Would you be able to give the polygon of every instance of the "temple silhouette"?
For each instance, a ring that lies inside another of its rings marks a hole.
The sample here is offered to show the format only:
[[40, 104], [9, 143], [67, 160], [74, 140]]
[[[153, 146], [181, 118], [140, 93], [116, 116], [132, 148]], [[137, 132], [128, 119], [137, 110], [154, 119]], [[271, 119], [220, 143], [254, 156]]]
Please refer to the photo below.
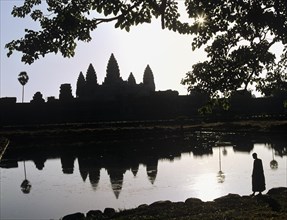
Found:
[[[103, 83], [100, 86], [97, 81], [97, 77], [96, 72], [92, 64], [90, 64], [87, 71], [85, 78], [81, 71], [77, 81], [76, 96], [79, 100], [107, 100], [111, 101], [116, 100], [120, 98], [127, 97], [134, 97], [147, 96], [154, 92], [155, 92], [155, 86], [153, 73], [149, 65], [145, 68], [143, 76], [143, 82], [137, 85], [135, 78], [131, 72], [126, 82], [121, 78], [118, 64], [113, 54], [111, 54], [110, 58], [107, 65], [107, 73]], [[72, 97], [70, 88], [68, 83], [61, 86], [60, 95], [60, 100], [67, 100]]]
[[[193, 120], [198, 119], [202, 120], [203, 118], [199, 111], [199, 109], [205, 106], [210, 100], [208, 94], [203, 91], [192, 90], [188, 95], [181, 95], [176, 91], [172, 90], [160, 91], [156, 91], [153, 71], [148, 64], [144, 70], [142, 82], [137, 83], [131, 72], [127, 80], [123, 80], [120, 74], [120, 69], [114, 54], [111, 54], [106, 69], [106, 75], [102, 84], [98, 83], [96, 71], [92, 64], [89, 64], [86, 73], [80, 72], [76, 84], [75, 98], [74, 98], [71, 84], [65, 83], [60, 86], [59, 93], [59, 98], [53, 97], [48, 97], [46, 102], [41, 92], [37, 91], [34, 95], [30, 103], [17, 103], [16, 97], [6, 97], [0, 98], [0, 125], [54, 124], [55, 123], [82, 123], [118, 121], [161, 120], [176, 120], [184, 118]], [[213, 109], [213, 112], [204, 118], [212, 118], [216, 120], [226, 120], [230, 118], [245, 119], [264, 117], [269, 117], [286, 118], [287, 108], [286, 109], [287, 92], [279, 90], [273, 93], [269, 96], [257, 98], [253, 97], [250, 91], [243, 90], [234, 92], [229, 99], [230, 105], [228, 111], [217, 107]]]

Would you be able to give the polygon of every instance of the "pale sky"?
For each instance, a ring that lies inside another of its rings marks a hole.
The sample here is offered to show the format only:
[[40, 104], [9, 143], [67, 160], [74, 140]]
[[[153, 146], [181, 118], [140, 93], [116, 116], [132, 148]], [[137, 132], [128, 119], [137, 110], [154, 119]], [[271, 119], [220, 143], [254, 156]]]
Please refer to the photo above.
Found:
[[[29, 80], [25, 87], [25, 102], [29, 102], [37, 91], [40, 91], [45, 99], [50, 96], [59, 97], [59, 89], [61, 84], [68, 83], [72, 84], [73, 95], [75, 95], [77, 78], [81, 70], [85, 74], [90, 63], [92, 63], [96, 71], [98, 79], [98, 83], [101, 84], [106, 76], [106, 68], [111, 53], [114, 53], [119, 65], [121, 77], [126, 81], [131, 71], [134, 75], [137, 83], [143, 82], [143, 75], [145, 67], [149, 64], [153, 72], [157, 91], [162, 91], [170, 89], [176, 90], [183, 95], [187, 94], [187, 88], [180, 84], [181, 80], [192, 67], [192, 65], [205, 59], [205, 53], [201, 50], [193, 51], [191, 46], [192, 36], [188, 35], [181, 35], [168, 30], [162, 30], [159, 21], [155, 20], [150, 24], [139, 25], [131, 28], [130, 32], [126, 32], [125, 30], [115, 29], [113, 23], [100, 25], [92, 34], [93, 40], [88, 43], [79, 42], [77, 47], [75, 56], [72, 58], [63, 58], [61, 54], [50, 54], [36, 61], [30, 65], [21, 62], [21, 54], [16, 52], [9, 58], [6, 56], [7, 52], [4, 45], [14, 39], [18, 39], [24, 35], [24, 28], [33, 29], [37, 27], [35, 22], [28, 17], [23, 19], [12, 17], [11, 12], [14, 5], [19, 6], [23, 4], [24, 0], [0, 0], [1, 14], [1, 78], [0, 97], [17, 97], [17, 102], [21, 101], [22, 88], [17, 79], [18, 75], [21, 71], [26, 71], [29, 76]], [[184, 4], [184, 1], [179, 1], [179, 4]]]

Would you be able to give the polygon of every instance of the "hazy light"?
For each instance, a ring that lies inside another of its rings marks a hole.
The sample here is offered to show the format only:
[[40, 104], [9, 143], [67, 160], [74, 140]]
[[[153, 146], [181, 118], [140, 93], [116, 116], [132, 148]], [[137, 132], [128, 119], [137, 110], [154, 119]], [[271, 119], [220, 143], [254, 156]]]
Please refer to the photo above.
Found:
[[197, 22], [200, 26], [203, 26], [206, 21], [206, 16], [204, 14], [200, 14], [200, 16], [199, 14], [196, 20]]
[[216, 184], [217, 182], [216, 174], [212, 173], [202, 173], [204, 174], [199, 174], [196, 178], [196, 182], [193, 186], [193, 190], [196, 190], [197, 195], [195, 196], [199, 198], [200, 198], [204, 201], [210, 201], [217, 197], [221, 196], [222, 192], [221, 191], [221, 187], [220, 187]]

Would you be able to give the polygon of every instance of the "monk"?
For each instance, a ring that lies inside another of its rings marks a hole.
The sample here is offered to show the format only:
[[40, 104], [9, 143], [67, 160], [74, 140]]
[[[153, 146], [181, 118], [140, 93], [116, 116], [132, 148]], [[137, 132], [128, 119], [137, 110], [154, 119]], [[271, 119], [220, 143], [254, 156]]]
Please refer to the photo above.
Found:
[[265, 187], [265, 179], [263, 167], [261, 159], [260, 160], [257, 156], [257, 153], [253, 153], [252, 155], [254, 159], [253, 167], [252, 178], [252, 189], [253, 193], [252, 196], [256, 195], [255, 194], [255, 192], [259, 192], [259, 196], [266, 188]]

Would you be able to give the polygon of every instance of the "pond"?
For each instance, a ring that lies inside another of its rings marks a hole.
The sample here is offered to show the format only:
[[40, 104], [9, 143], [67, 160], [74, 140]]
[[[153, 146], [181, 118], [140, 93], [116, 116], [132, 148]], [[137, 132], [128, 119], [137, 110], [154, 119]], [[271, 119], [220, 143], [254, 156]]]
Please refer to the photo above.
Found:
[[[102, 147], [97, 150], [86, 150], [92, 147], [80, 150], [62, 151], [52, 153], [44, 148], [31, 154], [8, 153], [0, 165], [1, 200], [0, 207], [1, 219], [59, 219], [65, 215], [77, 212], [86, 213], [90, 210], [104, 210], [107, 206], [120, 210], [133, 208], [143, 204], [150, 204], [159, 200], [184, 201], [188, 198], [193, 197], [199, 198], [204, 201], [209, 201], [232, 192], [241, 195], [251, 195], [251, 175], [253, 163], [252, 153], [256, 152], [263, 163], [267, 190], [274, 187], [287, 186], [287, 142], [278, 136], [266, 139], [266, 135], [247, 138], [245, 134], [231, 134], [199, 133], [188, 135], [179, 140], [169, 139], [162, 141], [155, 140], [139, 143], [129, 143], [134, 146], [132, 153], [122, 150], [123, 143], [115, 143], [112, 148]], [[24, 179], [28, 180], [31, 185], [31, 189], [21, 190], [21, 185]], [[88, 144], [83, 142], [82, 145]]]

